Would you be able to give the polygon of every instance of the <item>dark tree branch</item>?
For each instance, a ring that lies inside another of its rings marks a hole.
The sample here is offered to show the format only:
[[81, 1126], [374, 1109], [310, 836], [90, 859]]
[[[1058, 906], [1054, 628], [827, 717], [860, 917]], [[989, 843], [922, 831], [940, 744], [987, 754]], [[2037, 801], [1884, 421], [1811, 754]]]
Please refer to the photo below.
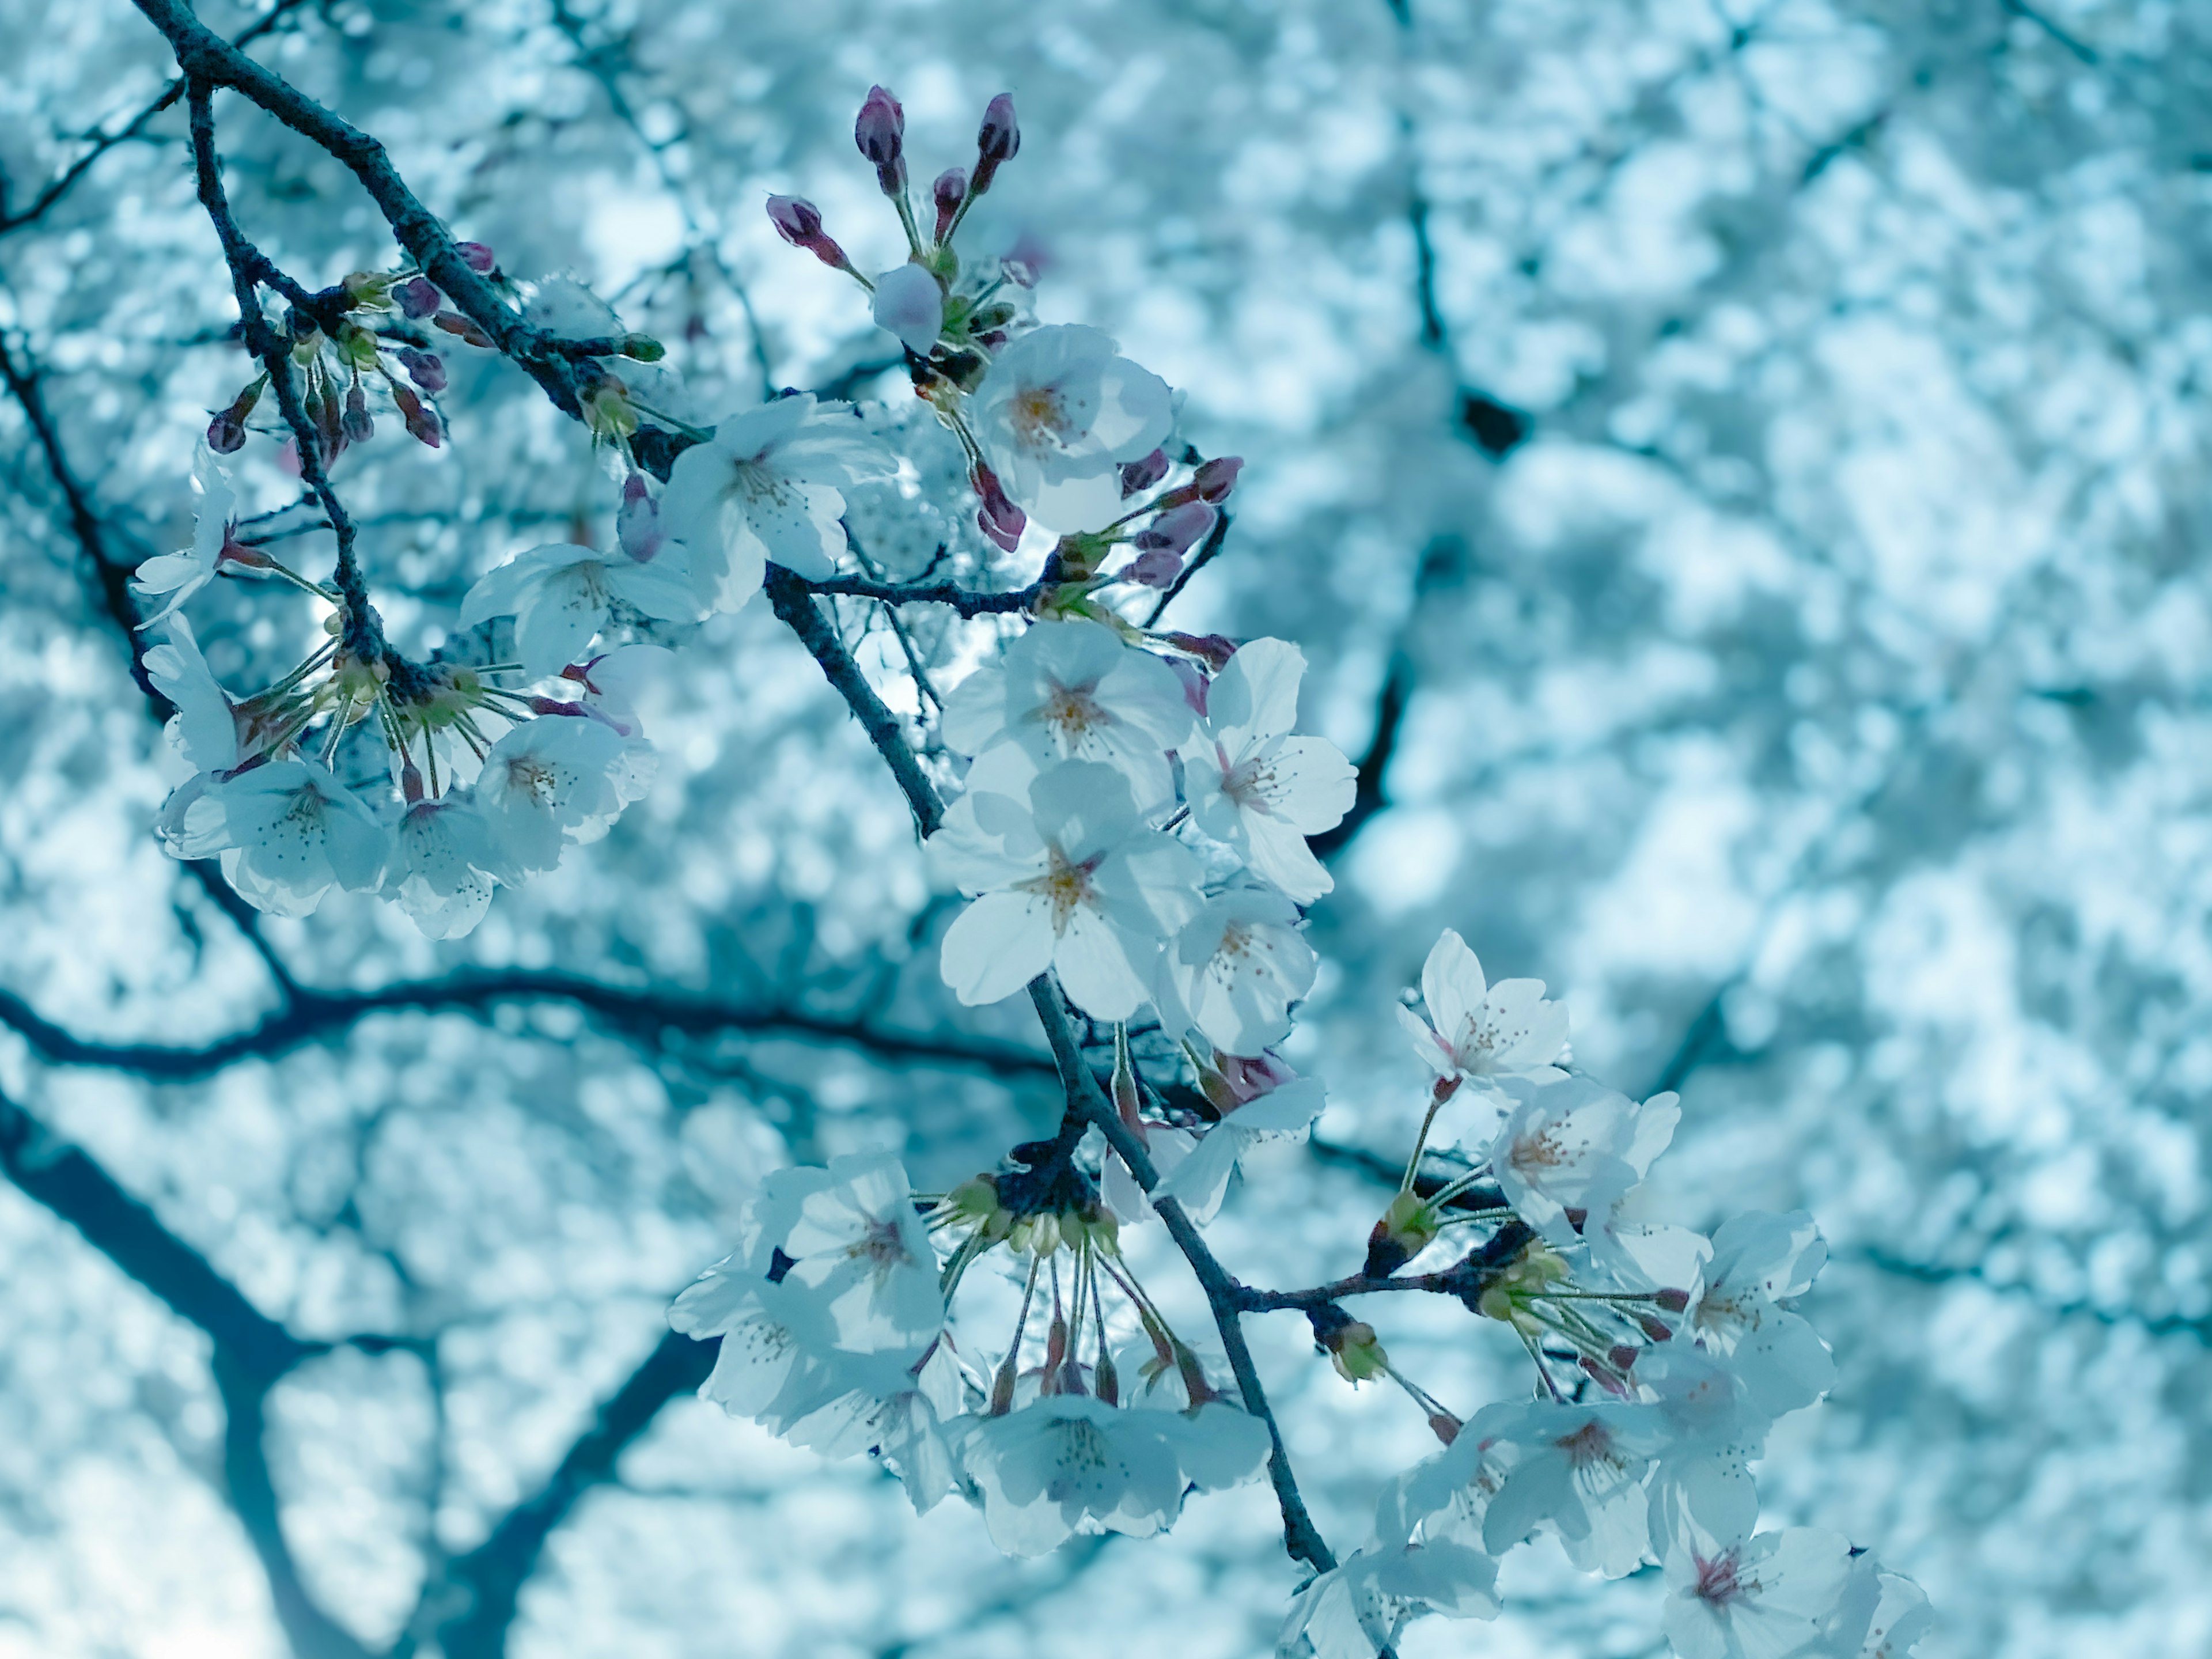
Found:
[[574, 367], [544, 332], [527, 325], [504, 302], [490, 282], [471, 268], [446, 226], [410, 191], [380, 143], [346, 122], [206, 27], [182, 0], [135, 0], [139, 9], [168, 40], [187, 78], [230, 88], [337, 159], [354, 173], [384, 216], [398, 242], [462, 313], [489, 335], [497, 349], [535, 379], [557, 408], [580, 419], [581, 406]]
[[697, 1390], [712, 1370], [718, 1344], [668, 1332], [618, 1389], [599, 1406], [589, 1427], [576, 1439], [543, 1486], [506, 1513], [481, 1546], [447, 1562], [425, 1592], [423, 1608], [433, 1611], [450, 1595], [460, 1601], [459, 1609], [441, 1617], [435, 1626], [439, 1649], [449, 1659], [502, 1659], [521, 1589], [536, 1570], [547, 1539], [570, 1516], [585, 1493], [613, 1478], [619, 1455], [648, 1428], [662, 1407], [678, 1395]]
[[368, 1659], [367, 1650], [318, 1605], [306, 1589], [282, 1532], [278, 1503], [264, 1444], [265, 1401], [274, 1385], [304, 1360], [328, 1351], [328, 1345], [302, 1341], [258, 1310], [196, 1249], [173, 1234], [83, 1151], [53, 1136], [40, 1121], [12, 1100], [0, 1094], [0, 1169], [23, 1193], [71, 1226], [118, 1269], [205, 1334], [213, 1345], [213, 1375], [227, 1413], [222, 1464], [226, 1494], [266, 1572], [277, 1617], [298, 1659]]
[[1403, 650], [1394, 652], [1377, 698], [1374, 727], [1368, 747], [1357, 763], [1353, 804], [1336, 826], [1308, 838], [1309, 846], [1318, 858], [1329, 859], [1341, 851], [1374, 816], [1389, 806], [1385, 781], [1415, 682], [1412, 662]]
[[[0, 236], [40, 220], [111, 149], [141, 137], [155, 118], [173, 106], [185, 93], [187, 81], [181, 76], [169, 82], [162, 92], [120, 129], [84, 135], [90, 148], [52, 179], [21, 212], [9, 213], [0, 203]], [[233, 46], [242, 46], [270, 32], [292, 12], [308, 3], [308, 0], [276, 0], [270, 11], [230, 40]]]
[[890, 1061], [970, 1066], [996, 1073], [1051, 1075], [1049, 1058], [1011, 1042], [885, 1029], [864, 1021], [773, 1009], [753, 1009], [674, 990], [630, 990], [552, 970], [508, 969], [462, 972], [429, 981], [405, 981], [368, 992], [330, 993], [299, 988], [287, 1006], [245, 1030], [200, 1046], [100, 1042], [85, 1040], [46, 1018], [15, 994], [0, 988], [0, 1024], [14, 1030], [47, 1063], [125, 1071], [155, 1082], [179, 1082], [205, 1078], [246, 1060], [275, 1058], [314, 1042], [343, 1034], [363, 1019], [385, 1013], [416, 1011], [483, 1015], [502, 1005], [534, 1002], [568, 1003], [633, 1040], [657, 1044], [668, 1031], [694, 1036], [730, 1032], [823, 1042], [856, 1048]]
[[863, 576], [842, 576], [821, 580], [805, 580], [793, 576], [790, 580], [805, 592], [818, 595], [859, 597], [897, 605], [924, 603], [945, 605], [969, 620], [984, 614], [1012, 614], [1030, 611], [1043, 591], [1042, 582], [1034, 583], [1022, 589], [993, 592], [969, 591], [951, 581], [902, 584], [886, 582]]

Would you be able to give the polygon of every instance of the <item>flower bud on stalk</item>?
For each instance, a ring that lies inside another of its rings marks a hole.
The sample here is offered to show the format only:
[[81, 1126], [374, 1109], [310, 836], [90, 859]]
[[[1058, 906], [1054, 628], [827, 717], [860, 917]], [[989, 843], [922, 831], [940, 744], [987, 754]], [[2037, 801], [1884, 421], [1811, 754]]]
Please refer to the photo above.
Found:
[[1405, 1191], [1397, 1194], [1371, 1231], [1363, 1271], [1370, 1278], [1387, 1278], [1431, 1243], [1439, 1231], [1439, 1222], [1433, 1210], [1415, 1192]]
[[788, 243], [813, 253], [825, 266], [849, 272], [853, 268], [842, 248], [823, 232], [819, 210], [805, 199], [787, 196], [772, 196], [768, 198], [767, 211], [778, 234]]
[[480, 275], [489, 275], [495, 270], [497, 263], [495, 252], [489, 246], [475, 241], [467, 241], [456, 244], [456, 250], [471, 270]]
[[207, 429], [207, 441], [211, 450], [218, 453], [232, 453], [242, 447], [246, 438], [245, 422], [255, 406], [268, 380], [264, 374], [249, 384], [228, 409], [216, 412]]
[[443, 295], [428, 278], [418, 276], [400, 285], [393, 293], [403, 315], [410, 319], [420, 319], [435, 313], [443, 304]]
[[1310, 1310], [1308, 1316], [1317, 1345], [1330, 1354], [1334, 1369], [1347, 1381], [1356, 1384], [1388, 1373], [1388, 1355], [1372, 1327], [1346, 1314], [1342, 1309], [1332, 1304]]
[[968, 179], [964, 169], [956, 167], [943, 172], [933, 183], [932, 193], [937, 216], [934, 234], [935, 240], [941, 244], [945, 240], [954, 218], [968, 195]]
[[969, 194], [980, 197], [989, 189], [999, 167], [1018, 154], [1020, 134], [1011, 94], [1000, 94], [990, 100], [978, 136], [978, 156]]
[[453, 312], [440, 312], [432, 319], [434, 325], [460, 338], [466, 343], [487, 349], [493, 347], [495, 342], [475, 323], [460, 313]]
[[374, 424], [367, 406], [364, 391], [357, 383], [349, 390], [341, 423], [345, 436], [350, 442], [362, 443], [368, 441], [374, 435]]
[[1156, 485], [1165, 477], [1170, 466], [1169, 459], [1164, 449], [1157, 448], [1137, 461], [1123, 464], [1119, 469], [1121, 493], [1125, 500]]
[[1009, 500], [994, 470], [979, 461], [971, 471], [971, 482], [980, 501], [978, 524], [983, 534], [1003, 550], [1015, 551], [1027, 523], [1025, 513]]
[[860, 154], [876, 167], [882, 193], [893, 197], [902, 195], [908, 179], [902, 151], [903, 112], [896, 100], [881, 86], [872, 86], [856, 118], [855, 141]]
[[405, 428], [410, 435], [428, 447], [437, 448], [443, 440], [442, 428], [436, 412], [424, 404], [410, 388], [394, 382], [390, 385], [391, 394], [401, 413]]
[[397, 359], [410, 377], [422, 391], [433, 393], [442, 392], [447, 386], [447, 372], [441, 358], [434, 353], [407, 347], [396, 352]]

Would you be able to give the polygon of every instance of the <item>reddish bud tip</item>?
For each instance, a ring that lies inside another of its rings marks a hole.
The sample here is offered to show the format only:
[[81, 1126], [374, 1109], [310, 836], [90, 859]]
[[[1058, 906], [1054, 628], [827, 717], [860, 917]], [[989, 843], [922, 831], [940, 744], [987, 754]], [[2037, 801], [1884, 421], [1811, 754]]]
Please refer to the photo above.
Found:
[[977, 520], [985, 535], [1005, 551], [1014, 550], [1027, 524], [1026, 514], [1006, 496], [1000, 480], [990, 467], [979, 464], [972, 471], [971, 480], [981, 503]]
[[1170, 633], [1166, 635], [1168, 642], [1204, 661], [1217, 672], [1224, 669], [1237, 647], [1236, 641], [1218, 634], [1200, 636], [1181, 633]]
[[471, 270], [481, 275], [488, 275], [495, 270], [497, 262], [493, 249], [481, 242], [467, 241], [456, 244], [456, 250]]
[[446, 369], [441, 358], [434, 353], [410, 348], [397, 351], [397, 359], [410, 377], [423, 391], [434, 393], [445, 390], [448, 382]]
[[1676, 1289], [1662, 1289], [1655, 1295], [1654, 1301], [1657, 1306], [1668, 1312], [1680, 1313], [1686, 1310], [1689, 1302], [1689, 1295], [1686, 1291]]
[[1459, 1419], [1444, 1413], [1433, 1413], [1429, 1418], [1429, 1426], [1442, 1443], [1448, 1447], [1453, 1443], [1463, 1425]]
[[1217, 503], [1226, 499], [1233, 490], [1244, 462], [1238, 457], [1223, 457], [1207, 460], [1200, 465], [1194, 479], [1194, 485], [1202, 501]]
[[943, 172], [933, 184], [932, 195], [937, 215], [935, 238], [941, 243], [950, 231], [952, 220], [967, 198], [968, 180], [965, 170], [956, 167]]
[[880, 185], [885, 194], [896, 194], [903, 190], [906, 176], [902, 151], [903, 112], [896, 100], [882, 86], [872, 86], [855, 123], [855, 143], [861, 155], [876, 167]]
[[394, 296], [404, 316], [411, 319], [419, 319], [434, 313], [443, 305], [443, 295], [436, 287], [426, 278], [416, 276], [402, 284], [395, 290]]
[[1636, 1319], [1638, 1325], [1648, 1340], [1655, 1343], [1671, 1340], [1674, 1334], [1672, 1328], [1652, 1315], [1638, 1314]]
[[772, 195], [767, 200], [767, 212], [778, 233], [789, 243], [805, 248], [822, 234], [823, 224], [818, 210], [810, 202], [796, 197]]
[[1123, 465], [1119, 468], [1121, 492], [1124, 499], [1155, 486], [1165, 477], [1170, 465], [1164, 449], [1157, 448], [1139, 460]]
[[206, 440], [210, 449], [215, 453], [227, 454], [235, 453], [243, 447], [246, 440], [246, 429], [243, 422], [232, 410], [226, 410], [214, 414], [207, 428]]
[[1019, 150], [1020, 133], [1011, 94], [1000, 94], [989, 101], [978, 136], [978, 157], [973, 189], [978, 196], [988, 189], [999, 166], [1013, 157]]
[[1133, 544], [1142, 552], [1167, 551], [1179, 556], [1212, 530], [1219, 515], [1215, 508], [1203, 501], [1191, 502], [1160, 514], [1133, 538]]
[[1161, 590], [1171, 587], [1182, 570], [1182, 560], [1180, 550], [1164, 548], [1152, 548], [1145, 550], [1120, 573], [1120, 579]]
[[1626, 1373], [1634, 1364], [1639, 1351], [1632, 1346], [1624, 1344], [1614, 1346], [1608, 1350], [1607, 1359], [1617, 1370]]

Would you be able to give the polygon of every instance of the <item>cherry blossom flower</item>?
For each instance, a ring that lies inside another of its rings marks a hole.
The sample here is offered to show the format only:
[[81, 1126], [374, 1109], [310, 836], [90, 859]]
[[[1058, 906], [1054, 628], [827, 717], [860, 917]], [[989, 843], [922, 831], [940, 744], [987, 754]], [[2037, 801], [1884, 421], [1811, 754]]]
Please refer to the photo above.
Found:
[[960, 1448], [963, 1468], [981, 1494], [986, 1525], [995, 1545], [1011, 1555], [1034, 1556], [1048, 1553], [1078, 1530], [1149, 1536], [1170, 1526], [1179, 1513], [1186, 1486], [1214, 1492], [1256, 1477], [1271, 1449], [1267, 1430], [1258, 1420], [1222, 1401], [1210, 1401], [1190, 1412], [1113, 1406], [1090, 1395], [1054, 1394], [1007, 1413], [968, 1419]]
[[842, 489], [889, 478], [896, 471], [895, 458], [869, 438], [846, 404], [819, 404], [809, 394], [798, 394], [725, 419], [710, 440], [686, 450], [676, 459], [661, 504], [662, 521], [690, 552], [690, 573], [700, 598], [714, 611], [736, 611], [758, 590], [770, 560], [815, 580], [830, 576], [847, 544], [839, 520], [845, 508]]
[[1188, 736], [1195, 721], [1179, 681], [1162, 659], [1126, 645], [1111, 629], [1098, 623], [1080, 619], [1036, 623], [1007, 647], [1001, 665], [977, 669], [946, 697], [941, 730], [946, 744], [961, 753], [979, 757], [1000, 744], [1012, 744], [1041, 765], [1069, 759], [1101, 762], [1118, 767], [1129, 775], [1141, 806], [1165, 801], [1173, 791], [1167, 755]]
[[1177, 1200], [1196, 1221], [1207, 1221], [1219, 1210], [1231, 1177], [1246, 1152], [1257, 1142], [1305, 1132], [1325, 1103], [1325, 1091], [1319, 1079], [1300, 1078], [1277, 1057], [1267, 1053], [1253, 1060], [1218, 1054], [1221, 1069], [1202, 1079], [1202, 1087], [1222, 1116], [1182, 1156], [1163, 1161], [1155, 1152], [1155, 1162], [1164, 1170], [1155, 1193]]
[[1487, 986], [1478, 957], [1455, 930], [1445, 929], [1431, 951], [1422, 970], [1422, 989], [1430, 1024], [1402, 1007], [1398, 1015], [1423, 1060], [1444, 1079], [1464, 1079], [1486, 1085], [1500, 1076], [1519, 1076], [1551, 1082], [1565, 1075], [1555, 1066], [1566, 1047], [1569, 1014], [1564, 1004], [1545, 1000], [1543, 981], [1517, 978]]
[[1311, 991], [1319, 960], [1299, 929], [1299, 912], [1280, 892], [1256, 886], [1237, 886], [1211, 898], [1178, 934], [1164, 956], [1164, 1018], [1170, 1018], [1169, 1000], [1181, 1004], [1172, 1013], [1182, 1027], [1194, 1026], [1223, 1053], [1255, 1057], [1289, 1034], [1291, 1006]]
[[782, 1247], [792, 1261], [784, 1282], [810, 1290], [835, 1324], [840, 1350], [858, 1353], [917, 1349], [935, 1336], [945, 1321], [936, 1260], [902, 1166], [887, 1155], [844, 1156], [830, 1161], [828, 1184], [805, 1195]]
[[255, 907], [282, 916], [309, 915], [333, 884], [354, 890], [374, 889], [382, 877], [392, 843], [391, 832], [325, 768], [313, 761], [275, 761], [207, 783], [186, 809], [176, 851], [185, 860], [221, 854], [226, 878]]
[[1925, 1593], [1907, 1577], [1881, 1571], [1871, 1555], [1862, 1555], [1855, 1563], [1855, 1574], [1873, 1579], [1875, 1605], [1856, 1659], [1905, 1659], [1933, 1627], [1934, 1613]]
[[1579, 1222], [1601, 1200], [1609, 1204], [1646, 1173], [1651, 1160], [1667, 1146], [1680, 1115], [1675, 1095], [1662, 1093], [1641, 1105], [1586, 1078], [1562, 1077], [1551, 1083], [1505, 1075], [1497, 1084], [1511, 1105], [1489, 1149], [1490, 1165], [1508, 1202], [1525, 1221], [1558, 1245], [1571, 1244], [1579, 1237]]
[[1826, 1346], [1805, 1320], [1779, 1304], [1807, 1291], [1826, 1260], [1826, 1247], [1809, 1214], [1797, 1211], [1784, 1215], [1753, 1212], [1730, 1218], [1716, 1234], [1702, 1288], [1686, 1311], [1686, 1328], [1703, 1347], [1725, 1356], [1745, 1384], [1753, 1409], [1773, 1418], [1812, 1403], [1833, 1385], [1835, 1367]]
[[696, 619], [701, 609], [680, 550], [664, 550], [649, 563], [573, 544], [549, 544], [524, 551], [481, 578], [463, 599], [459, 619], [462, 628], [472, 628], [498, 615], [513, 615], [518, 654], [526, 672], [541, 678], [556, 673], [576, 658], [619, 607], [659, 621], [684, 622]]
[[143, 659], [148, 679], [177, 709], [167, 729], [170, 738], [186, 760], [199, 772], [222, 772], [237, 766], [241, 757], [233, 702], [209, 669], [186, 617], [177, 613], [167, 619], [165, 641], [147, 650]]
[[195, 514], [193, 546], [188, 550], [155, 556], [138, 565], [131, 580], [131, 591], [143, 603], [151, 603], [166, 596], [166, 603], [138, 625], [143, 628], [168, 620], [186, 600], [215, 579], [232, 544], [238, 500], [227, 472], [204, 441], [197, 449], [191, 473], [194, 489], [200, 498]]
[[1126, 1020], [1150, 995], [1159, 943], [1198, 907], [1196, 861], [1178, 842], [1142, 826], [1125, 775], [1108, 765], [1071, 760], [1046, 769], [1029, 786], [1026, 817], [1002, 799], [973, 807], [963, 823], [980, 826], [970, 832], [951, 821], [930, 840], [941, 867], [976, 899], [948, 929], [940, 952], [943, 976], [964, 1004], [996, 1002], [1051, 967], [1076, 1005], [1098, 1019]]
[[1373, 1659], [1386, 1648], [1395, 1647], [1408, 1621], [1419, 1613], [1433, 1613], [1460, 1620], [1495, 1618], [1500, 1607], [1495, 1589], [1497, 1565], [1490, 1556], [1454, 1539], [1370, 1544], [1298, 1591], [1279, 1636], [1278, 1650], [1286, 1655], [1311, 1655], [1316, 1659]]
[[1101, 529], [1121, 511], [1118, 466], [1143, 458], [1164, 441], [1173, 424], [1171, 394], [1164, 381], [1118, 355], [1115, 343], [1100, 330], [1078, 325], [1042, 326], [1018, 337], [1000, 351], [969, 406], [976, 437], [1009, 495], [1042, 523], [1061, 532]]
[[1680, 1659], [1792, 1659], [1793, 1656], [1850, 1658], [1858, 1653], [1871, 1607], [1860, 1608], [1856, 1631], [1839, 1627], [1851, 1622], [1845, 1593], [1853, 1572], [1849, 1540], [1839, 1534], [1800, 1527], [1731, 1540], [1719, 1539], [1686, 1521], [1670, 1540], [1662, 1564], [1671, 1593], [1662, 1613], [1662, 1628]]
[[[958, 1478], [957, 1449], [953, 1437], [960, 1426], [966, 1383], [948, 1331], [933, 1341], [921, 1362], [902, 1371], [895, 1382], [866, 1382], [797, 1418], [783, 1433], [792, 1443], [832, 1458], [867, 1452], [884, 1460], [898, 1475], [917, 1514], [927, 1512], [951, 1491]], [[859, 1380], [865, 1376], [841, 1355], [836, 1364]], [[880, 1357], [869, 1356], [871, 1370]]]
[[396, 849], [386, 877], [385, 887], [428, 938], [459, 938], [473, 930], [488, 909], [497, 874], [514, 869], [495, 848], [490, 830], [471, 791], [464, 789], [411, 804], [399, 822]]
[[1504, 1466], [1504, 1479], [1486, 1509], [1484, 1547], [1499, 1555], [1543, 1525], [1555, 1529], [1577, 1566], [1615, 1578], [1637, 1570], [1650, 1544], [1650, 1529], [1644, 1478], [1668, 1437], [1664, 1419], [1655, 1407], [1607, 1401], [1574, 1405], [1542, 1401], [1485, 1407], [1462, 1432]]
[[1297, 648], [1280, 640], [1261, 639], [1238, 648], [1206, 690], [1206, 731], [1182, 749], [1188, 797], [1196, 826], [1235, 850], [1253, 870], [1303, 905], [1332, 890], [1333, 880], [1308, 848], [1305, 837], [1337, 825], [1354, 801], [1355, 770], [1334, 745], [1322, 738], [1288, 736], [1296, 721], [1298, 687], [1306, 665]]
[[937, 278], [921, 264], [908, 263], [876, 277], [871, 312], [877, 325], [895, 336], [907, 350], [927, 359], [942, 329], [944, 314], [943, 293]]
[[611, 725], [574, 716], [545, 716], [512, 727], [491, 746], [475, 785], [476, 800], [488, 828], [493, 849], [503, 863], [522, 870], [547, 871], [557, 866], [566, 843], [589, 843], [603, 836], [628, 801], [635, 777], [628, 744]]

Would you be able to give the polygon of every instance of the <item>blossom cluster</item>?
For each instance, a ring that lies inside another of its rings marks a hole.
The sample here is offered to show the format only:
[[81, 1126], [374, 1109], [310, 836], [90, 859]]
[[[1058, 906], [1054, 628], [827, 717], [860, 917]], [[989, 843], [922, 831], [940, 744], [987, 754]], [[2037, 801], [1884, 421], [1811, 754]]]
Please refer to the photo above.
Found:
[[[957, 443], [974, 532], [1005, 555], [1040, 561], [1030, 586], [974, 608], [1014, 620], [998, 652], [942, 698], [922, 759], [957, 795], [926, 843], [933, 870], [969, 900], [941, 938], [941, 976], [967, 1006], [1035, 991], [1053, 1020], [1072, 1004], [1111, 1067], [1062, 1053], [1070, 1109], [1060, 1132], [942, 1191], [916, 1193], [897, 1160], [873, 1154], [772, 1175], [738, 1215], [734, 1248], [674, 1301], [672, 1324], [720, 1347], [706, 1396], [823, 1454], [879, 1456], [923, 1512], [957, 1491], [1008, 1553], [1041, 1554], [1079, 1532], [1158, 1533], [1192, 1492], [1290, 1474], [1235, 1322], [1246, 1312], [1297, 1310], [1344, 1380], [1391, 1383], [1422, 1413], [1441, 1449], [1389, 1486], [1367, 1544], [1339, 1565], [1285, 1522], [1315, 1572], [1290, 1609], [1284, 1651], [1372, 1659], [1418, 1614], [1494, 1615], [1498, 1557], [1539, 1534], [1607, 1577], [1657, 1563], [1672, 1587], [1663, 1624], [1683, 1659], [1881, 1659], [1908, 1651], [1929, 1621], [1924, 1597], [1838, 1534], [1804, 1527], [1762, 1533], [1751, 1471], [1778, 1418], [1817, 1401], [1833, 1380], [1828, 1350], [1795, 1309], [1826, 1249], [1807, 1215], [1740, 1215], [1708, 1237], [1641, 1220], [1640, 1188], [1680, 1117], [1671, 1094], [1637, 1103], [1572, 1069], [1567, 1010], [1535, 980], [1488, 981], [1471, 949], [1447, 931], [1422, 972], [1423, 1017], [1398, 1010], [1429, 1084], [1399, 1188], [1372, 1227], [1359, 1273], [1306, 1292], [1227, 1286], [1200, 1239], [1255, 1140], [1304, 1133], [1325, 1100], [1279, 1053], [1320, 968], [1303, 916], [1333, 885], [1310, 842], [1355, 806], [1358, 775], [1334, 744], [1297, 731], [1304, 658], [1291, 642], [1162, 630], [1158, 621], [1190, 571], [1219, 546], [1241, 463], [1181, 442], [1171, 390], [1094, 328], [1034, 322], [1023, 260], [962, 258], [955, 235], [1021, 142], [1009, 98], [986, 109], [972, 165], [939, 174], [916, 215], [897, 100], [874, 88], [854, 133], [907, 240], [908, 260], [872, 276], [857, 270], [806, 201], [770, 198], [776, 229], [861, 287], [930, 416]], [[334, 888], [384, 893], [437, 937], [465, 932], [511, 885], [605, 832], [652, 772], [632, 698], [659, 643], [776, 583], [854, 592], [849, 496], [911, 478], [876, 422], [850, 404], [792, 392], [700, 428], [667, 414], [656, 381], [615, 366], [660, 356], [595, 301], [547, 289], [547, 305], [606, 331], [573, 342], [582, 416], [620, 483], [612, 547], [538, 546], [495, 565], [466, 592], [457, 623], [484, 659], [412, 661], [387, 645], [354, 572], [313, 582], [255, 544], [217, 453], [240, 448], [260, 383], [216, 417], [194, 474], [202, 499], [192, 549], [148, 562], [136, 580], [162, 637], [144, 656], [191, 774], [161, 811], [160, 834], [180, 858], [215, 857], [250, 902], [297, 915]], [[323, 467], [368, 434], [362, 388], [391, 346], [415, 319], [489, 344], [410, 267], [303, 298], [346, 321], [290, 330]], [[1345, 1301], [1389, 1290], [1441, 1294], [1511, 1335], [1534, 1368], [1529, 1395], [1458, 1413], [1411, 1377]], [[283, 581], [329, 608], [321, 643], [276, 682], [240, 699], [210, 672], [182, 607], [216, 578]], [[1236, 1397], [1203, 1339], [1176, 1329], [1121, 1249], [1122, 1231], [1163, 1218], [1206, 1285]], [[959, 1298], [997, 1273], [1011, 1319]], [[356, 731], [381, 742], [381, 765], [354, 766]]]

